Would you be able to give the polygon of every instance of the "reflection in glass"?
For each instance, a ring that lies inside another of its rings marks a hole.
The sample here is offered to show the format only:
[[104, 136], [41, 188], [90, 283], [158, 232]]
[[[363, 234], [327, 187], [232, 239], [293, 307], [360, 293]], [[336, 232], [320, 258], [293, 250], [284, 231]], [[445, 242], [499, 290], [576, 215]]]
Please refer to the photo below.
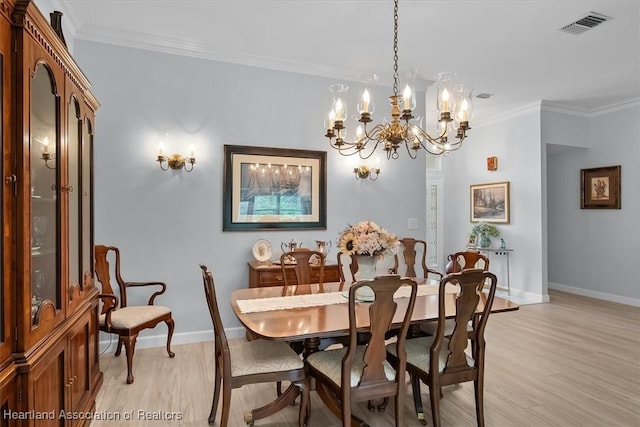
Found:
[[39, 249], [43, 246], [44, 241], [44, 237], [47, 230], [47, 224], [48, 220], [47, 217], [41, 216], [34, 216], [32, 219], [33, 236], [32, 241], [32, 250]]

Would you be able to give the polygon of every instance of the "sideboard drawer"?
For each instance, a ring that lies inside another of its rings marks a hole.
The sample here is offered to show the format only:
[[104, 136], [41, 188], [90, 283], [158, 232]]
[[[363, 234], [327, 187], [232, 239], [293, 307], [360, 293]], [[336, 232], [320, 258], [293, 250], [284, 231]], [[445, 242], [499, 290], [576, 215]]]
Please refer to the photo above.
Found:
[[[249, 263], [249, 287], [257, 287], [280, 286], [284, 285], [284, 280], [282, 270], [280, 265], [261, 265], [257, 262], [253, 261]], [[326, 264], [324, 270], [324, 282], [336, 282], [340, 281], [340, 276], [337, 264]], [[287, 281], [295, 285], [296, 281], [295, 272], [293, 267], [287, 267]], [[313, 271], [316, 281], [319, 279], [319, 268], [314, 267]]]

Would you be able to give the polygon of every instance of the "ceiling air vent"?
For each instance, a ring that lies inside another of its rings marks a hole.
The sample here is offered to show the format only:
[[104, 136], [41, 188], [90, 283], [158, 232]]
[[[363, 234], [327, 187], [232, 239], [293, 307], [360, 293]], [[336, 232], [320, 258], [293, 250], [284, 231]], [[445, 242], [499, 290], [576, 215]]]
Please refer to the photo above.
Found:
[[560, 31], [566, 32], [571, 34], [578, 35], [601, 24], [602, 23], [613, 18], [604, 15], [593, 12], [589, 12], [589, 13], [577, 20], [561, 28]]
[[493, 94], [483, 93], [479, 93], [479, 94], [475, 96], [480, 99], [487, 99], [493, 96]]

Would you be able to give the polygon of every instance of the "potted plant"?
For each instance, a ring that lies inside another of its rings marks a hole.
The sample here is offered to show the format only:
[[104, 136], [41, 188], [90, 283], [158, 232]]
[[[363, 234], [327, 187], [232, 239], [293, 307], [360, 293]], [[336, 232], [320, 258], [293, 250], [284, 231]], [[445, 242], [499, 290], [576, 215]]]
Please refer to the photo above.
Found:
[[499, 231], [496, 226], [493, 225], [486, 222], [480, 222], [472, 227], [472, 234], [475, 234], [479, 236], [479, 242], [481, 248], [488, 248], [491, 244], [491, 237], [496, 237], [500, 235]]

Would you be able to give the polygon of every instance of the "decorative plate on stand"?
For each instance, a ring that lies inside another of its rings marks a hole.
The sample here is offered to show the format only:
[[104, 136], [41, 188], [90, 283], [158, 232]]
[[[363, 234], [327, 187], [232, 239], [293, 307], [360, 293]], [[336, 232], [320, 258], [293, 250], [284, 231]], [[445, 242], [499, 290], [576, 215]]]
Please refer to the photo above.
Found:
[[255, 242], [252, 249], [252, 253], [255, 259], [260, 262], [265, 262], [270, 260], [272, 253], [272, 248], [270, 242], [264, 239], [260, 239]]

